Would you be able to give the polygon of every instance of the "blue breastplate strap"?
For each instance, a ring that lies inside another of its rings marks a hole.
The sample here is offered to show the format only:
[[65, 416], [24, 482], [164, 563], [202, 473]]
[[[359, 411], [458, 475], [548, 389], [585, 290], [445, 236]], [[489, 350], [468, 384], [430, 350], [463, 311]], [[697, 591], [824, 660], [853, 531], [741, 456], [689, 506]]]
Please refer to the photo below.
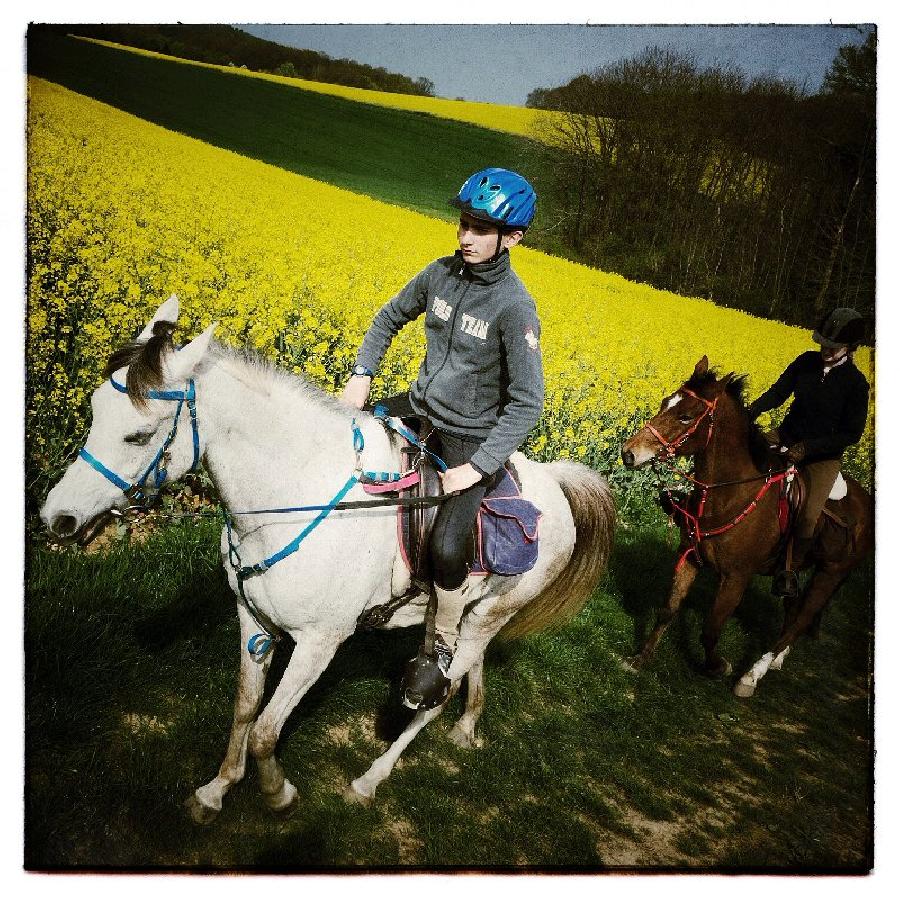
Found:
[[419, 449], [421, 453], [428, 457], [441, 472], [447, 471], [447, 465], [439, 456], [426, 447], [424, 443], [415, 434], [405, 427], [399, 419], [388, 414], [386, 407], [381, 404], [376, 404], [373, 411], [373, 416], [380, 421], [384, 427], [393, 430]]
[[237, 515], [267, 512], [280, 513], [292, 511], [309, 511], [318, 510], [318, 515], [291, 541], [279, 550], [254, 565], [244, 565], [240, 557], [238, 547], [233, 540], [232, 521], [231, 515], [223, 509], [228, 546], [229, 562], [234, 570], [240, 595], [257, 624], [263, 630], [250, 637], [246, 649], [258, 662], [264, 658], [276, 640], [260, 621], [263, 617], [245, 592], [244, 583], [247, 578], [263, 574], [279, 562], [297, 551], [307, 536], [322, 523], [356, 484], [364, 474], [361, 465], [361, 454], [365, 445], [364, 437], [354, 418], [352, 425], [352, 439], [356, 462], [354, 470], [345, 483], [327, 504], [266, 510], [248, 510]]
[[[199, 463], [200, 447], [196, 410], [196, 393], [194, 381], [190, 379], [184, 391], [148, 391], [146, 398], [174, 401], [177, 405], [172, 426], [162, 445], [138, 480], [132, 484], [110, 469], [83, 447], [79, 452], [79, 456], [99, 473], [132, 498], [142, 497], [148, 480], [152, 473], [155, 490], [159, 491], [166, 480], [167, 474], [166, 463], [168, 450], [175, 438], [183, 406], [187, 405], [192, 427], [193, 456], [190, 470], [194, 470]], [[119, 392], [127, 393], [127, 387], [110, 378], [111, 385]]]

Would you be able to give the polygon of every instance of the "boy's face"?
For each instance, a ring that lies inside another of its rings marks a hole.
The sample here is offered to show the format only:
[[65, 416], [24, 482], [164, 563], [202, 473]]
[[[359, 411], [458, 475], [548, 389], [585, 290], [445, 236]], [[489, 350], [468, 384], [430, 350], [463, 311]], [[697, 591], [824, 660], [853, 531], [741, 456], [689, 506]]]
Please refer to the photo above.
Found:
[[[467, 263], [474, 264], [485, 262], [491, 259], [497, 251], [498, 227], [489, 223], [475, 218], [466, 213], [461, 213], [458, 229], [458, 236], [459, 246], [464, 259]], [[514, 231], [501, 236], [501, 247], [510, 248], [519, 242], [523, 235], [523, 231]]]

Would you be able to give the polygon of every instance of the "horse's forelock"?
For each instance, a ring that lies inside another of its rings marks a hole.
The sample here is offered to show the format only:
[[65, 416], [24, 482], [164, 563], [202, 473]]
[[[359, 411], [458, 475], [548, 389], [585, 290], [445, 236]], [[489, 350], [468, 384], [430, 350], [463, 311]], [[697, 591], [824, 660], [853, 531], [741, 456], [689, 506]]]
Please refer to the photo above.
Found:
[[148, 391], [162, 387], [164, 382], [164, 361], [166, 356], [175, 350], [172, 339], [176, 323], [165, 321], [157, 321], [153, 327], [153, 334], [147, 342], [132, 341], [112, 353], [104, 371], [104, 379], [120, 369], [127, 367], [126, 388], [131, 402], [140, 407], [146, 405], [146, 395]]

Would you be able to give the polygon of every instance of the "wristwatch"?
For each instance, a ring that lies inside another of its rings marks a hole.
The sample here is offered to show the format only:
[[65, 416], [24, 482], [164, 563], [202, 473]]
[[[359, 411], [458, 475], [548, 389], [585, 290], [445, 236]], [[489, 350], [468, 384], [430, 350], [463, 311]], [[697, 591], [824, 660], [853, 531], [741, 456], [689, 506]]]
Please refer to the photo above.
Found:
[[358, 364], [353, 367], [352, 371], [352, 375], [355, 376], [369, 377], [369, 378], [373, 377], [373, 372], [369, 369], [362, 365]]

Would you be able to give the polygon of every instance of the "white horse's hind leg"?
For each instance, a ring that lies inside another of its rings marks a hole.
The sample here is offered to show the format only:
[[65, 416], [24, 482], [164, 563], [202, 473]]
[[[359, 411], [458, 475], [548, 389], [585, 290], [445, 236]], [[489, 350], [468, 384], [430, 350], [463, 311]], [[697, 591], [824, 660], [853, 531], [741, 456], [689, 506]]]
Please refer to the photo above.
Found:
[[259, 628], [242, 604], [238, 604], [238, 614], [240, 626], [240, 663], [233, 724], [225, 757], [215, 778], [195, 791], [184, 803], [196, 824], [209, 824], [221, 810], [223, 797], [232, 786], [243, 778], [245, 773], [248, 737], [251, 725], [257, 713], [263, 694], [266, 676], [271, 663], [271, 653], [260, 663], [256, 662], [246, 650], [247, 641]]
[[[457, 650], [448, 674], [452, 682], [450, 694], [444, 704], [434, 709], [418, 713], [398, 738], [384, 754], [374, 761], [366, 773], [354, 780], [345, 792], [345, 800], [367, 803], [374, 795], [378, 785], [388, 777], [405, 749], [422, 729], [441, 714], [446, 705], [459, 689], [462, 678], [476, 666], [481, 669], [485, 650], [489, 642], [516, 610], [516, 606], [504, 604], [500, 609], [498, 600], [479, 602], [462, 620]], [[473, 728], [478, 716], [474, 716], [472, 723]], [[476, 684], [480, 684], [480, 671]]]
[[[347, 801], [366, 803], [372, 799], [379, 784], [388, 777], [405, 749], [422, 729], [442, 713], [444, 705], [417, 714], [387, 751], [375, 760], [365, 774], [352, 781], [343, 795]], [[452, 689], [450, 695], [446, 704], [456, 691]]]
[[474, 663], [467, 674], [467, 701], [464, 713], [454, 726], [449, 735], [450, 739], [461, 748], [468, 749], [481, 746], [483, 742], [475, 737], [475, 728], [484, 708], [484, 683], [483, 678], [484, 654]]
[[283, 769], [275, 756], [275, 748], [284, 723], [299, 701], [328, 665], [340, 643], [347, 635], [325, 634], [305, 631], [294, 635], [296, 644], [286, 670], [271, 699], [250, 730], [249, 751], [257, 762], [261, 790], [268, 806], [276, 812], [287, 812], [298, 798], [296, 788], [285, 778]]

